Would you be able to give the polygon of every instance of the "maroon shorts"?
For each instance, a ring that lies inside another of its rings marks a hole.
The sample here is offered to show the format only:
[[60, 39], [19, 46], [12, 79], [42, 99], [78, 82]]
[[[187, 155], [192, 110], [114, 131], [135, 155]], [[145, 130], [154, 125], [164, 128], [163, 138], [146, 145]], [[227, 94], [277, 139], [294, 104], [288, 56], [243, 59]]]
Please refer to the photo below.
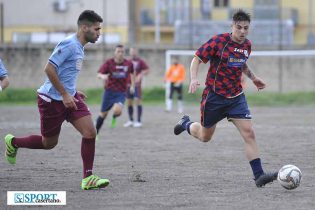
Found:
[[62, 123], [63, 123], [65, 119], [66, 121], [71, 122], [83, 117], [91, 114], [88, 108], [82, 99], [76, 93], [75, 97], [78, 101], [77, 103], [76, 101], [77, 110], [71, 109], [67, 109], [64, 105], [62, 101], [51, 100], [51, 102], [48, 102], [44, 100], [39, 96], [38, 97], [38, 107], [40, 115], [41, 127], [41, 132], [42, 136], [49, 137], [54, 136], [60, 133]]

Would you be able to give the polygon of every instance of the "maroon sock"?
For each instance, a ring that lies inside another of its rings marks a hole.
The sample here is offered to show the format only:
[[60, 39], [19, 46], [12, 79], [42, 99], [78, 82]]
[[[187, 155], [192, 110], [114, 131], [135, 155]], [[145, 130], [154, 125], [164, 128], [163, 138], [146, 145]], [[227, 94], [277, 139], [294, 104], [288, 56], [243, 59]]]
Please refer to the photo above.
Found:
[[94, 160], [95, 150], [95, 138], [82, 138], [81, 147], [81, 155], [83, 162], [83, 178], [85, 178], [91, 175], [92, 175], [93, 164]]
[[17, 148], [21, 148], [38, 149], [43, 149], [44, 147], [42, 141], [42, 136], [38, 135], [31, 135], [31, 136], [20, 138], [14, 137], [12, 141], [12, 145], [16, 147]]

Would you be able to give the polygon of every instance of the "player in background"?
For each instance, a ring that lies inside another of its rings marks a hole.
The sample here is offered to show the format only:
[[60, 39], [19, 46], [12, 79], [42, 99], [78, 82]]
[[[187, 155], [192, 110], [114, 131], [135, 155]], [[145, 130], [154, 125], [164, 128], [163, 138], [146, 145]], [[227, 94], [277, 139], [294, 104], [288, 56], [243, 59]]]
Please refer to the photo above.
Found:
[[173, 63], [167, 71], [165, 75], [165, 80], [166, 82], [170, 82], [170, 93], [167, 99], [166, 104], [166, 111], [170, 112], [172, 110], [173, 96], [174, 92], [177, 92], [178, 98], [177, 104], [178, 112], [179, 113], [183, 113], [183, 84], [185, 80], [186, 76], [186, 72], [185, 67], [181, 64], [179, 62], [178, 56], [173, 58]]
[[175, 136], [186, 130], [188, 133], [202, 142], [206, 142], [210, 141], [214, 133], [217, 123], [223, 119], [226, 118], [234, 124], [239, 131], [245, 142], [245, 153], [252, 169], [256, 186], [261, 187], [277, 179], [277, 172], [271, 173], [265, 173], [262, 167], [261, 160], [259, 157], [259, 152], [251, 120], [251, 116], [241, 84], [242, 71], [251, 80], [258, 90], [265, 89], [265, 83], [251, 71], [246, 63], [251, 52], [251, 42], [246, 38], [249, 32], [250, 20], [250, 15], [242, 10], [238, 10], [233, 16], [232, 27], [232, 33], [226, 33], [213, 36], [209, 41], [205, 43], [196, 51], [195, 56], [192, 60], [190, 70], [191, 81], [189, 88], [189, 93], [194, 93], [200, 84], [197, 77], [200, 63], [206, 63], [210, 60], [210, 65], [205, 84], [206, 86], [203, 92], [200, 109], [201, 113], [201, 123], [197, 122], [192, 122], [187, 115], [183, 116], [174, 128]]
[[1, 92], [9, 86], [9, 79], [7, 71], [1, 59], [0, 60], [0, 92]]
[[[124, 127], [131, 127], [129, 126], [137, 127], [141, 127], [142, 123], [141, 119], [143, 111], [142, 100], [142, 81], [143, 77], [149, 73], [149, 68], [145, 61], [138, 56], [138, 50], [135, 48], [130, 48], [129, 51], [130, 57], [130, 61], [132, 62], [135, 73], [135, 89], [133, 94], [130, 93], [130, 83], [128, 84], [127, 93], [127, 99], [128, 109], [129, 121], [127, 121], [124, 125]], [[137, 107], [137, 119], [135, 122], [133, 115], [134, 111], [133, 107], [134, 103], [134, 100]]]
[[66, 120], [72, 124], [75, 129], [79, 131], [82, 137], [81, 144], [81, 155], [83, 162], [83, 178], [81, 184], [83, 190], [102, 188], [109, 184], [109, 180], [100, 178], [92, 173], [95, 151], [95, 143], [96, 131], [88, 108], [84, 102], [85, 94], [76, 90], [76, 80], [80, 71], [82, 70], [82, 64], [84, 56], [84, 46], [88, 43], [95, 43], [99, 37], [101, 28], [102, 18], [92, 10], [85, 10], [80, 15], [77, 22], [78, 28], [77, 33], [68, 37], [56, 46], [47, 63], [44, 70], [47, 76], [47, 78], [42, 86], [37, 90], [38, 94], [38, 106], [40, 115], [41, 127], [41, 135], [32, 135], [25, 137], [16, 137], [11, 134], [5, 135], [5, 142], [6, 146], [5, 157], [10, 164], [15, 164], [17, 152], [19, 148], [39, 149], [52, 149], [57, 145], [62, 124]]
[[107, 60], [105, 62], [100, 68], [96, 77], [104, 81], [104, 86], [105, 90], [103, 94], [101, 109], [100, 113], [96, 121], [96, 130], [98, 134], [110, 110], [113, 109], [113, 114], [111, 124], [111, 129], [116, 127], [117, 120], [116, 118], [121, 115], [124, 104], [126, 97], [127, 86], [129, 77], [131, 81], [130, 90], [132, 94], [134, 91], [134, 85], [135, 77], [134, 73], [133, 64], [128, 60], [124, 58], [125, 50], [123, 45], [117, 45], [114, 53], [114, 57]]

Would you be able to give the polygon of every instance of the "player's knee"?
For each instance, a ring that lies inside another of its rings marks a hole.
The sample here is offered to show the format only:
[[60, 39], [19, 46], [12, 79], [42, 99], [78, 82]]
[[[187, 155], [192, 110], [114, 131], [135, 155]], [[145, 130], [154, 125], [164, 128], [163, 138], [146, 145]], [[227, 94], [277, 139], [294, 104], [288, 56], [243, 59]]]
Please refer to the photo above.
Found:
[[51, 137], [43, 137], [42, 144], [43, 144], [43, 148], [47, 150], [53, 149], [58, 143], [58, 135]]
[[53, 149], [57, 144], [53, 145], [49, 145], [44, 148], [44, 149], [49, 150]]
[[96, 138], [96, 129], [95, 128], [91, 129], [93, 128], [83, 131], [83, 137], [86, 138], [87, 138], [91, 139]]
[[246, 139], [255, 139], [255, 134], [253, 129], [251, 128], [245, 128], [243, 131], [244, 135]]
[[210, 141], [211, 139], [211, 137], [205, 136], [201, 136], [200, 140], [203, 142], [205, 142], [205, 143]]
[[58, 143], [58, 141], [54, 142], [51, 142], [47, 143], [43, 142], [43, 145], [44, 149], [49, 150], [53, 149]]
[[206, 134], [201, 134], [201, 135], [199, 139], [203, 142], [209, 142], [211, 139], [212, 135]]
[[102, 112], [98, 115], [102, 118], [105, 119], [107, 115], [107, 112]]
[[117, 117], [121, 115], [122, 111], [123, 110], [115, 110], [114, 113], [115, 116]]

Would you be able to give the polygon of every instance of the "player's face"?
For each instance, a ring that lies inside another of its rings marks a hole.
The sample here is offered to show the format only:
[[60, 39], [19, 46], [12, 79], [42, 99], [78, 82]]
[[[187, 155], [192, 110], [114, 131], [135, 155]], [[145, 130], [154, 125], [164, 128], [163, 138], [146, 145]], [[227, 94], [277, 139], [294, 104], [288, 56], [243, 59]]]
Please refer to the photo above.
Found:
[[137, 50], [133, 48], [130, 48], [129, 53], [132, 58], [138, 57], [137, 56]]
[[175, 59], [174, 57], [173, 62], [176, 66], [178, 63], [178, 59], [176, 58]]
[[100, 33], [101, 27], [99, 22], [97, 22], [89, 26], [84, 26], [86, 27], [85, 30], [85, 40], [88, 42], [95, 43], [98, 39], [100, 35]]
[[243, 43], [245, 40], [249, 32], [249, 22], [247, 21], [240, 21], [238, 22], [233, 22], [232, 27], [232, 37], [233, 41], [240, 43]]
[[115, 54], [114, 55], [116, 60], [120, 62], [123, 61], [124, 57], [125, 50], [123, 49], [125, 48], [117, 47], [115, 50]]

